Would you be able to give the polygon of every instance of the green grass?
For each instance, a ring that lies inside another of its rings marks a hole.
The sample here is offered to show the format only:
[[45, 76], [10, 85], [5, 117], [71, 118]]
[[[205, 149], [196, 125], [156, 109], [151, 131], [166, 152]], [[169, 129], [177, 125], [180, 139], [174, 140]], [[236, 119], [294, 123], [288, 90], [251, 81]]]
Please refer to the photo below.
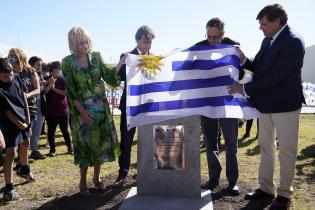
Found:
[[[14, 183], [18, 185], [17, 189], [24, 200], [21, 202], [13, 203], [0, 208], [13, 209], [27, 209], [36, 208], [43, 205], [51, 200], [72, 194], [78, 191], [79, 173], [79, 168], [73, 164], [73, 156], [65, 154], [67, 150], [59, 131], [57, 137], [57, 156], [53, 158], [47, 158], [44, 160], [38, 160], [31, 164], [32, 171], [38, 181], [36, 182], [25, 184], [23, 180], [14, 175]], [[294, 196], [294, 209], [310, 209], [315, 206], [315, 115], [301, 115], [298, 158], [296, 166], [296, 174], [294, 182], [295, 193]], [[242, 186], [248, 186], [254, 189], [257, 187], [257, 173], [259, 162], [259, 149], [257, 142], [254, 138], [256, 134], [256, 123], [254, 122], [250, 138], [243, 141], [239, 141], [239, 148], [238, 153], [240, 174], [239, 175], [239, 184]], [[101, 176], [105, 179], [109, 176], [114, 177], [117, 175], [118, 167], [117, 161], [111, 163], [107, 163], [102, 166]], [[205, 153], [204, 149], [201, 149], [201, 174], [203, 179], [207, 179], [207, 166]], [[135, 170], [137, 149], [136, 144], [132, 148], [132, 162], [131, 175]], [[46, 142], [45, 136], [42, 136], [40, 143], [40, 151], [45, 154], [49, 152], [44, 146]], [[276, 183], [279, 184], [279, 165], [277, 160], [275, 179]], [[89, 185], [91, 185], [93, 170], [89, 169], [88, 177], [89, 181]], [[222, 165], [225, 166], [225, 156], [224, 151], [221, 154]], [[119, 117], [115, 116], [116, 127], [119, 132]], [[245, 126], [239, 130], [239, 138], [244, 134]], [[225, 172], [225, 167], [223, 169], [221, 178], [226, 181]], [[3, 182], [3, 174], [1, 174], [0, 180]]]

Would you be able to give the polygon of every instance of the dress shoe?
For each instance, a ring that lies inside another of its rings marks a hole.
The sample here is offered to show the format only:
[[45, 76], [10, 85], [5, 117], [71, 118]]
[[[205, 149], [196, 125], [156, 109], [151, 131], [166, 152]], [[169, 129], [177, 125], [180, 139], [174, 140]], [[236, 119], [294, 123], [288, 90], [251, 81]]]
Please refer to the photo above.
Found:
[[229, 185], [226, 189], [228, 195], [235, 196], [241, 195], [240, 194], [240, 188], [236, 185]]
[[247, 193], [244, 198], [246, 200], [257, 200], [268, 199], [272, 199], [276, 196], [275, 195], [267, 193], [259, 189], [256, 189], [255, 192]]
[[218, 188], [219, 182], [218, 180], [210, 180], [205, 183], [201, 185], [201, 189], [210, 189], [212, 192], [217, 186]]
[[290, 205], [290, 199], [286, 198], [282, 196], [278, 195], [274, 201], [273, 201], [269, 207], [269, 210], [288, 210]]
[[122, 184], [126, 181], [127, 175], [119, 174], [116, 180], [113, 185], [116, 186], [124, 185]]

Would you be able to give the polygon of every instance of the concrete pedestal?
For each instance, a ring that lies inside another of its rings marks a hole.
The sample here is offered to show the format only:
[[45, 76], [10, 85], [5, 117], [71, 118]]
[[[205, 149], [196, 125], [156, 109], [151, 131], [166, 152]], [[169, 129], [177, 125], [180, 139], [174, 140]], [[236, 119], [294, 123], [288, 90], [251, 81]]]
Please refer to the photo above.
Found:
[[120, 206], [119, 210], [213, 210], [213, 204], [211, 198], [211, 190], [203, 191], [201, 194], [201, 198], [174, 197], [154, 196], [141, 196], [137, 195], [137, 188], [133, 187], [129, 192], [122, 205]]
[[120, 210], [201, 210], [208, 210], [213, 209], [212, 204], [210, 191], [201, 192], [200, 183], [200, 116], [190, 116], [148, 125], [142, 126], [138, 128], [138, 143], [137, 166], [137, 188], [132, 188], [127, 197], [120, 208]]

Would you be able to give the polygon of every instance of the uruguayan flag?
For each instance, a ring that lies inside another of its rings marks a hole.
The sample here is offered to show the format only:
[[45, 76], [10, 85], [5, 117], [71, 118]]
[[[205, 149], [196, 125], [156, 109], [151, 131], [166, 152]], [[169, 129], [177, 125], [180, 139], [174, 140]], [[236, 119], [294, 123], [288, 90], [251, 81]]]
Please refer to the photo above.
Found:
[[127, 116], [128, 128], [130, 128], [176, 118], [194, 115], [200, 115], [212, 118], [233, 118], [250, 119], [259, 117], [259, 112], [240, 94], [229, 95], [227, 87], [238, 82], [240, 60], [239, 59], [239, 54], [235, 47], [228, 45], [215, 45], [211, 46], [195, 46], [187, 49], [175, 50], [163, 59], [164, 66], [162, 66], [161, 71], [157, 71], [157, 75], [150, 77], [146, 76], [137, 66], [139, 64], [138, 55], [128, 55], [126, 60], [127, 68]]

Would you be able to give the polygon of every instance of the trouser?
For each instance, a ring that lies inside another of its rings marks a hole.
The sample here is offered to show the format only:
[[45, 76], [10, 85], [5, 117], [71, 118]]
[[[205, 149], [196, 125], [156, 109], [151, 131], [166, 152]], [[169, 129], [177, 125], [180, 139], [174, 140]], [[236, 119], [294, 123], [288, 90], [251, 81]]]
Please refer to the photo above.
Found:
[[292, 182], [293, 182], [295, 171], [295, 166], [297, 154], [299, 119], [300, 109], [292, 112], [279, 113], [263, 114], [259, 119], [259, 135], [258, 140], [261, 153], [261, 161], [259, 167], [258, 179], [259, 183], [259, 188], [264, 191], [271, 194], [275, 194], [276, 188], [275, 182], [273, 181], [276, 156], [275, 158], [276, 146], [275, 140], [278, 139], [279, 147], [280, 175], [280, 185], [278, 189], [278, 194], [287, 198], [290, 198], [293, 192]]
[[38, 144], [41, 134], [41, 132], [43, 124], [45, 118], [42, 114], [42, 112], [39, 105], [39, 107], [37, 111], [37, 116], [33, 123], [32, 128], [31, 126], [32, 132], [30, 139], [30, 150], [35, 151], [38, 149]]
[[[253, 119], [249, 119], [251, 120], [247, 120], [246, 123], [246, 129], [245, 134], [248, 134], [249, 136], [252, 127], [253, 121]], [[257, 118], [257, 136], [259, 132], [259, 122]]]
[[219, 126], [221, 127], [224, 139], [225, 139], [226, 151], [226, 176], [230, 185], [235, 185], [237, 181], [238, 177], [238, 169], [237, 150], [238, 144], [237, 140], [238, 134], [238, 119], [230, 118], [226, 118], [216, 119], [204, 117], [202, 115], [201, 119], [206, 138], [206, 146], [208, 166], [209, 179], [218, 181], [219, 180], [222, 168], [219, 159], [219, 151], [218, 142]]
[[119, 173], [122, 175], [126, 176], [128, 173], [130, 166], [131, 153], [131, 149], [133, 142], [134, 136], [136, 129], [137, 128], [133, 128], [129, 130], [128, 131], [127, 126], [126, 111], [124, 110], [121, 111], [120, 122], [121, 122], [120, 127], [121, 136], [120, 147], [121, 153], [118, 160], [120, 169], [119, 168]]
[[69, 117], [67, 116], [47, 116], [46, 118], [48, 130], [47, 134], [51, 153], [55, 153], [56, 152], [55, 145], [55, 134], [57, 126], [58, 124], [61, 131], [67, 147], [68, 149], [68, 151], [72, 151], [71, 139], [69, 125]]

